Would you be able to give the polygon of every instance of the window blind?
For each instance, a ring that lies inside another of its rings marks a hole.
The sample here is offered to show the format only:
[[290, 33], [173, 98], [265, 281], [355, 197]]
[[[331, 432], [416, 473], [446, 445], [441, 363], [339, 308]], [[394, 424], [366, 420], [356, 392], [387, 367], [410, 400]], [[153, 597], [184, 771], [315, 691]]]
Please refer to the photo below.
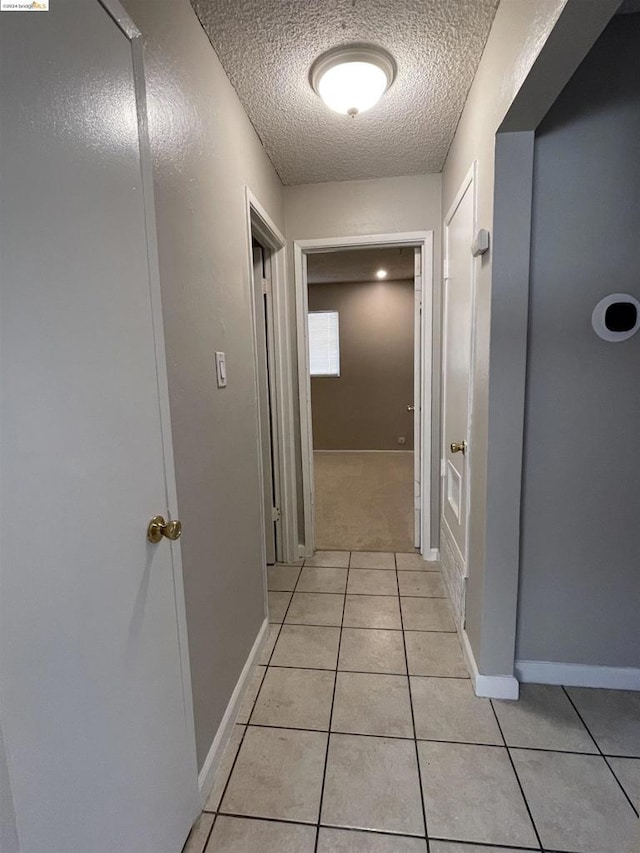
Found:
[[309, 359], [311, 376], [340, 376], [339, 339], [339, 320], [337, 311], [323, 311], [321, 312], [309, 312], [308, 317]]

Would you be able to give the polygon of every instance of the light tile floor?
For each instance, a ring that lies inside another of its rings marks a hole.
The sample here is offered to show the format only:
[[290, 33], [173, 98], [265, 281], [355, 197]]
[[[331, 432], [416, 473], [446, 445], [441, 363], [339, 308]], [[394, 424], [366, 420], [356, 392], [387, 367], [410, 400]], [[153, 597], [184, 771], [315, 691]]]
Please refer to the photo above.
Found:
[[520, 702], [494, 701], [474, 697], [438, 566], [411, 554], [320, 552], [302, 566], [269, 567], [270, 631], [259, 661], [249, 681], [236, 724], [205, 809], [188, 840], [184, 853], [516, 853], [523, 850], [551, 853], [640, 853], [640, 693], [522, 684]]

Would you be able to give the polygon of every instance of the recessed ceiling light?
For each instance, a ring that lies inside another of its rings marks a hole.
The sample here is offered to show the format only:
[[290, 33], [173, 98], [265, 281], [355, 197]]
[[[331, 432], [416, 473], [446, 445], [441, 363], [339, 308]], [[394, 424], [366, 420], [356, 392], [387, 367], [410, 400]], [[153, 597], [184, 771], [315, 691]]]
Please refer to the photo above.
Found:
[[383, 279], [387, 277], [387, 270], [383, 269], [379, 269], [376, 273], [376, 277], [379, 279]]
[[374, 106], [391, 85], [395, 77], [396, 65], [392, 56], [386, 51], [374, 45], [355, 44], [335, 48], [320, 56], [313, 64], [310, 74], [310, 81], [314, 90], [332, 110], [354, 117]]

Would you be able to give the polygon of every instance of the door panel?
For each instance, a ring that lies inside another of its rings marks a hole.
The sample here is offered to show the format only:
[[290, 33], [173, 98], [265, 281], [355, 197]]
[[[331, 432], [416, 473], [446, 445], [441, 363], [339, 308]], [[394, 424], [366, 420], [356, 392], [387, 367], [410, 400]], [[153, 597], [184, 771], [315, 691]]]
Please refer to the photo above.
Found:
[[174, 853], [182, 846], [198, 805], [195, 755], [184, 690], [179, 633], [172, 547], [166, 539], [154, 546], [145, 539], [149, 518], [167, 512], [167, 494], [136, 101], [131, 42], [98, 2], [57, 1], [48, 13], [2, 15], [2, 172], [0, 329], [2, 414], [1, 471], [0, 678], [3, 720], [22, 853], [147, 853]]
[[443, 333], [443, 492], [442, 499], [443, 515], [466, 566], [467, 540], [468, 446], [465, 451], [452, 452], [451, 443], [469, 442], [469, 400], [473, 304], [473, 259], [471, 252], [474, 224], [474, 181], [470, 180], [445, 228], [445, 270]]

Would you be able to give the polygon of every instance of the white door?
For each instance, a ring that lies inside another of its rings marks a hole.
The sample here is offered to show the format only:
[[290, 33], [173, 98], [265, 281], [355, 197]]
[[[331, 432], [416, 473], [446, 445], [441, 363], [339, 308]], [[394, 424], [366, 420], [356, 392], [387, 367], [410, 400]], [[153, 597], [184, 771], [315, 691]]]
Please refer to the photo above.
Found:
[[199, 808], [179, 546], [164, 539], [156, 545], [146, 541], [149, 518], [175, 508], [166, 408], [162, 324], [154, 266], [153, 201], [141, 151], [132, 42], [98, 0], [54, 0], [50, 12], [2, 14], [1, 35], [0, 335], [1, 347], [0, 685], [2, 721], [21, 853], [177, 853]]
[[445, 221], [445, 258], [443, 336], [443, 481], [442, 508], [444, 520], [451, 533], [466, 571], [468, 514], [469, 417], [470, 413], [469, 396], [472, 353], [472, 327], [474, 287], [473, 260], [471, 249], [474, 228], [475, 206], [473, 172], [466, 181]]
[[263, 484], [263, 499], [265, 526], [266, 562], [273, 565], [276, 561], [276, 518], [279, 512], [275, 495], [271, 393], [270, 384], [268, 333], [268, 302], [271, 280], [269, 259], [266, 250], [256, 245], [253, 249], [253, 273], [258, 394], [258, 401], [260, 428]]
[[421, 477], [422, 425], [422, 319], [423, 279], [421, 266], [422, 262], [422, 249], [417, 247], [414, 250], [414, 403], [409, 407], [413, 412], [414, 434], [414, 546], [419, 549], [421, 545], [422, 519]]

